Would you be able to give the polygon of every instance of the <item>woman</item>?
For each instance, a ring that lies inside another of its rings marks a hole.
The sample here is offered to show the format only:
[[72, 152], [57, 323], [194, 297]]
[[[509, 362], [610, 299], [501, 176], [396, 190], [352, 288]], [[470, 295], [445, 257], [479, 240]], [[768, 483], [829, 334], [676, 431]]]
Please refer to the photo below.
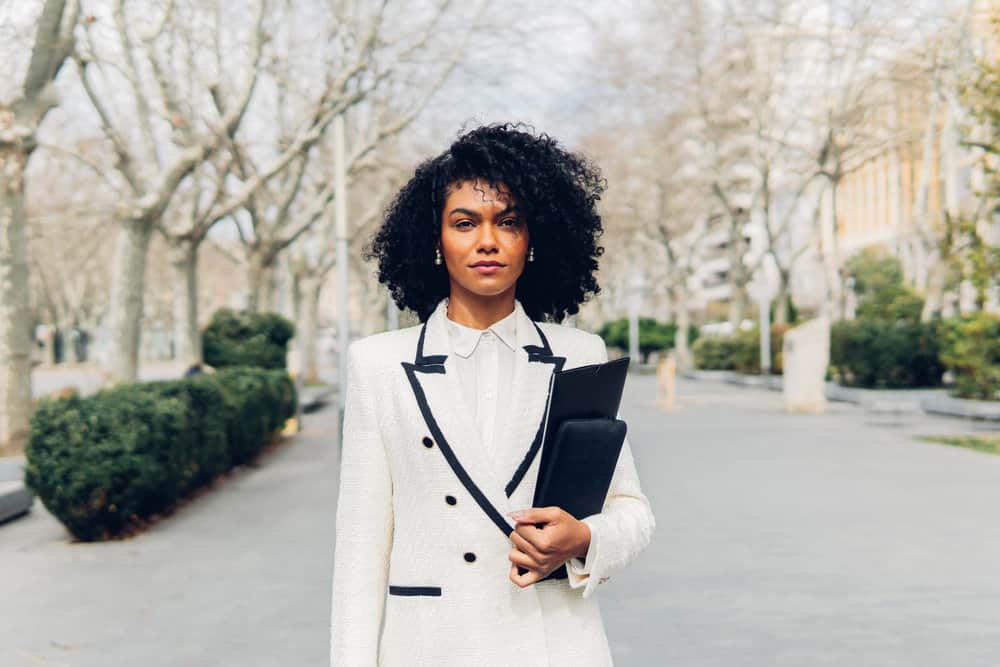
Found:
[[[480, 127], [463, 135], [445, 153], [420, 165], [396, 197], [368, 251], [398, 306], [416, 311], [422, 325], [367, 337], [350, 345], [334, 564], [331, 661], [336, 667], [494, 667], [587, 667], [613, 664], [594, 591], [649, 544], [655, 521], [640, 487], [628, 442], [624, 445], [603, 511], [580, 521], [557, 507], [531, 509], [549, 382], [553, 370], [607, 361], [606, 347], [598, 336], [542, 320], [560, 321], [599, 287], [594, 278], [601, 222], [595, 208], [604, 184], [596, 168], [544, 135], [537, 136], [510, 125]], [[540, 580], [565, 564], [566, 577]]]

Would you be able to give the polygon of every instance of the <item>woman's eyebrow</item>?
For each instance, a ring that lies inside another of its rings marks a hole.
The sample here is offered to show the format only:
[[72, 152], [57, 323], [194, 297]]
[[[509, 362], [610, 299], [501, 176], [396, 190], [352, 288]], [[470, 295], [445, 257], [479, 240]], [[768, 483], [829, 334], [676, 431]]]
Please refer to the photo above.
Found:
[[451, 215], [459, 214], [462, 215], [477, 218], [477, 219], [481, 217], [480, 213], [469, 209], [463, 208], [455, 208], [448, 214]]

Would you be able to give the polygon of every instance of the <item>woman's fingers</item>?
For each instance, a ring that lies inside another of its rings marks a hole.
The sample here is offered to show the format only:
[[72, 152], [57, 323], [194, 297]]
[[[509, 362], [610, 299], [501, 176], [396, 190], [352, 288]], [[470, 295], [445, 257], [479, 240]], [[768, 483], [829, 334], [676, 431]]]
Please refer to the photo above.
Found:
[[544, 529], [540, 529], [530, 524], [519, 524], [513, 532], [532, 545], [535, 552], [540, 555], [549, 553], [552, 548], [552, 533], [556, 530], [554, 526], [548, 526]]
[[537, 563], [541, 565], [546, 563], [546, 556], [542, 553], [529, 541], [523, 537], [520, 533], [515, 530], [510, 536], [512, 542], [517, 549], [530, 557]]
[[528, 569], [523, 575], [518, 572], [518, 567], [516, 564], [512, 564], [509, 576], [510, 580], [522, 588], [524, 588], [537, 582], [544, 576], [536, 571]]
[[511, 549], [508, 555], [508, 559], [514, 564], [518, 566], [534, 570], [539, 570], [544, 569], [543, 565], [539, 563], [533, 558], [522, 552], [515, 547]]

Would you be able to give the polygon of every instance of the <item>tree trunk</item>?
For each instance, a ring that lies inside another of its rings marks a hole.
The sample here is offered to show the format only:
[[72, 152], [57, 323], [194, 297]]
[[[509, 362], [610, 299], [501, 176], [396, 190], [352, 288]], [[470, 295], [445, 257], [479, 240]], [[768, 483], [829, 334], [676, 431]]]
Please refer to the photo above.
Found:
[[789, 295], [787, 286], [781, 285], [778, 293], [774, 302], [775, 306], [775, 312], [773, 320], [774, 324], [779, 325], [784, 325], [788, 324], [788, 317]]
[[201, 338], [198, 323], [198, 244], [188, 239], [181, 239], [176, 241], [171, 241], [171, 263], [174, 271], [173, 312], [175, 358], [183, 362], [186, 368], [202, 362]]
[[829, 176], [829, 186], [822, 195], [829, 198], [829, 206], [823, 208], [829, 212], [829, 218], [824, 220], [826, 232], [822, 250], [822, 258], [825, 270], [824, 274], [826, 281], [826, 299], [822, 309], [832, 322], [845, 319], [847, 300], [847, 291], [845, 287], [845, 278], [840, 246], [840, 232], [838, 226], [838, 203], [837, 199], [840, 177], [840, 167], [836, 166], [830, 172], [834, 175]]
[[931, 263], [927, 283], [926, 295], [920, 318], [922, 322], [930, 322], [942, 309], [945, 284], [947, 273], [947, 266], [938, 252], [933, 252], [930, 257]]
[[17, 453], [23, 450], [28, 438], [31, 409], [31, 362], [30, 301], [28, 281], [28, 247], [24, 215], [24, 189], [23, 176], [29, 152], [19, 146], [4, 148], [0, 154], [0, 453]]
[[[914, 195], [913, 216], [922, 249], [922, 256], [926, 263], [927, 293], [921, 315], [921, 320], [927, 322], [940, 311], [946, 273], [945, 259], [937, 246], [938, 239], [929, 216], [929, 198], [934, 165], [932, 161], [933, 151], [938, 125], [937, 113], [939, 102], [937, 82], [932, 93], [927, 121], [922, 141], [922, 164]], [[922, 286], [918, 281], [918, 288]]]
[[131, 220], [123, 223], [120, 230], [112, 269], [109, 308], [109, 330], [111, 341], [108, 369], [113, 379], [120, 382], [135, 381], [138, 377], [138, 370], [147, 254], [154, 226], [146, 220]]
[[729, 322], [732, 327], [734, 332], [737, 331], [744, 318], [747, 302], [747, 297], [745, 284], [735, 283], [732, 286], [731, 297], [729, 307]]
[[684, 292], [679, 290], [675, 290], [672, 297], [675, 321], [677, 326], [675, 338], [675, 358], [678, 370], [687, 370], [693, 366], [689, 344], [688, 333], [690, 325], [690, 316]]
[[300, 317], [297, 321], [297, 334], [302, 376], [304, 381], [311, 382], [318, 380], [318, 357], [317, 343], [320, 295], [322, 288], [322, 280], [311, 276], [302, 278], [299, 283], [301, 299]]
[[790, 271], [779, 268], [779, 278], [778, 291], [774, 298], [775, 312], [773, 319], [773, 324], [784, 325], [788, 324], [789, 307], [791, 296], [790, 286], [791, 278]]
[[266, 313], [274, 313], [278, 312], [277, 275], [276, 265], [272, 263], [264, 267], [260, 289], [260, 294], [258, 304], [259, 312]]
[[246, 281], [246, 309], [250, 312], [266, 312], [267, 288], [267, 283], [269, 279], [269, 268], [262, 253], [258, 251], [251, 251], [248, 258]]

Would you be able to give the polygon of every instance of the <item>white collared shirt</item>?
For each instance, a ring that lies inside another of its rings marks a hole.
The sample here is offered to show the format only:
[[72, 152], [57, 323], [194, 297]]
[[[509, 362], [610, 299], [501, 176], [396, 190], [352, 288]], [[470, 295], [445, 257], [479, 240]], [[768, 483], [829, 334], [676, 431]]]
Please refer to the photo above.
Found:
[[447, 319], [451, 349], [455, 356], [455, 366], [468, 406], [473, 412], [473, 419], [479, 428], [486, 456], [492, 463], [497, 443], [499, 428], [505, 421], [497, 418], [502, 406], [511, 406], [516, 343], [516, 310], [484, 330], [475, 329]]

